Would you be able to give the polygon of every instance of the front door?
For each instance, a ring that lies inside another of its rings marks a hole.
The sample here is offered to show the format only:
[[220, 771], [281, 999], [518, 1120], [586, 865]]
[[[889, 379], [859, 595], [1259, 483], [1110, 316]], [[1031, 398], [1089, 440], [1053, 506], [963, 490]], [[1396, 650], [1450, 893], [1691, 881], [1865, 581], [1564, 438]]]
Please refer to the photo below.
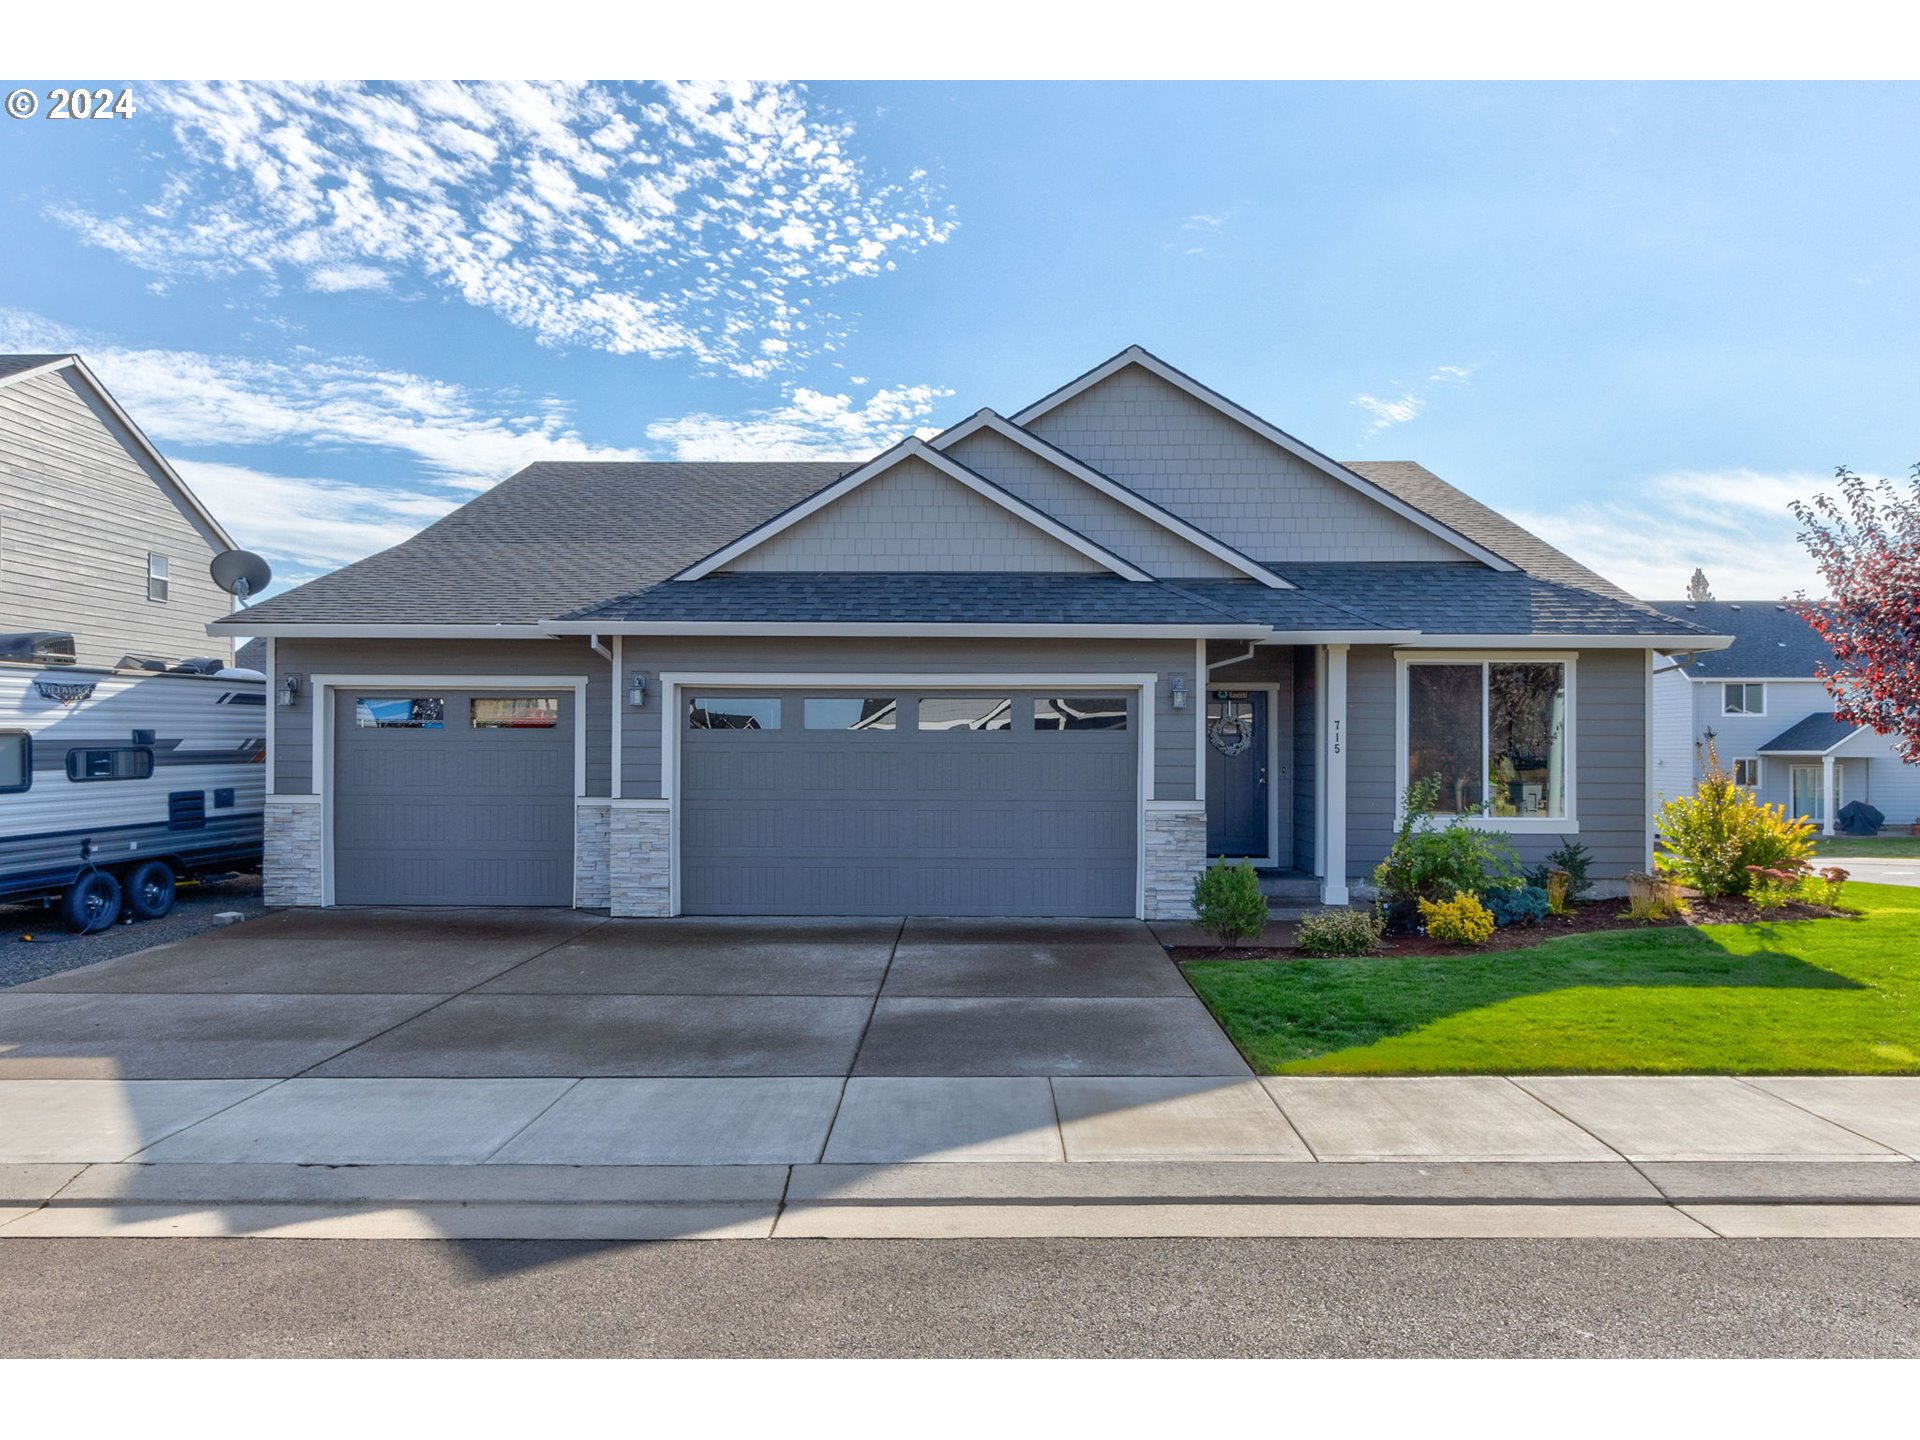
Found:
[[1208, 850], [1210, 855], [1263, 860], [1271, 854], [1269, 786], [1270, 737], [1269, 694], [1264, 690], [1209, 690], [1206, 709], [1206, 796], [1208, 820]]
[[[1789, 816], [1803, 816], [1819, 824], [1826, 823], [1825, 800], [1824, 767], [1820, 765], [1792, 765], [1790, 769], [1792, 806]], [[1842, 787], [1843, 770], [1836, 764], [1834, 782], [1836, 811], [1843, 806]]]

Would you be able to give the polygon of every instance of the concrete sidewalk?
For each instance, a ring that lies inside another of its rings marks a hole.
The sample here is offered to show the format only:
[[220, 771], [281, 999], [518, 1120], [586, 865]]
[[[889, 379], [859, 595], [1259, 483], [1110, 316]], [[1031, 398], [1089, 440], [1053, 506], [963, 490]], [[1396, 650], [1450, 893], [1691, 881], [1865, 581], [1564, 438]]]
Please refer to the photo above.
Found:
[[0, 1236], [92, 1234], [406, 1236], [624, 1239], [988, 1235], [1920, 1235], [1920, 1077], [1490, 1077], [824, 1077], [0, 1081]]

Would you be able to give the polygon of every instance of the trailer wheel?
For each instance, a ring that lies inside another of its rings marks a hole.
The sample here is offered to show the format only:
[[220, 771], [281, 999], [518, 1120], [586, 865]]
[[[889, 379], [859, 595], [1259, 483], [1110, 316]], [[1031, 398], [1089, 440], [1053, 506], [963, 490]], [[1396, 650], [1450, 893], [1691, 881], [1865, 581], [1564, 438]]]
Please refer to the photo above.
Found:
[[63, 896], [60, 907], [63, 920], [69, 930], [76, 933], [87, 933], [106, 929], [117, 918], [122, 902], [121, 886], [109, 872], [95, 870], [80, 876]]
[[174, 904], [176, 890], [174, 872], [165, 862], [155, 860], [142, 863], [130, 874], [125, 890], [126, 909], [138, 920], [158, 919], [169, 913]]

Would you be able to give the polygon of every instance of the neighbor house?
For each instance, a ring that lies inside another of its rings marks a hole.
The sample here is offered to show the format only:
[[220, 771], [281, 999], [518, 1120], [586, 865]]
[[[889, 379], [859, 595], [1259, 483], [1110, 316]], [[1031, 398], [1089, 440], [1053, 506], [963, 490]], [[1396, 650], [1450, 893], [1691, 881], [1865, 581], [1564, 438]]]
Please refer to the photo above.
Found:
[[1888, 738], [1835, 719], [1833, 700], [1816, 671], [1835, 662], [1830, 648], [1817, 632], [1787, 606], [1773, 601], [1657, 601], [1660, 610], [1734, 639], [1729, 648], [1676, 657], [1658, 669], [1655, 679], [1655, 797], [1688, 791], [1702, 774], [1709, 740], [1721, 766], [1764, 801], [1784, 805], [1789, 814], [1806, 816], [1831, 834], [1840, 808], [1862, 800], [1881, 810], [1888, 822], [1906, 829], [1920, 816], [1920, 768], [1902, 761]]
[[864, 463], [536, 463], [397, 547], [259, 604], [214, 629], [266, 637], [276, 698], [270, 763], [268, 897], [277, 904], [507, 904], [609, 907], [618, 915], [724, 914], [1183, 915], [1208, 855], [1243, 857], [1342, 903], [1388, 848], [1409, 779], [1427, 779], [1441, 811], [1511, 833], [1526, 860], [1577, 836], [1608, 880], [1650, 863], [1650, 678], [1666, 653], [1726, 643], [1706, 626], [1643, 604], [1416, 464], [1336, 462], [1145, 351], [1132, 347], [1008, 417], [985, 409], [929, 440], [907, 438]]
[[232, 610], [232, 598], [212, 582], [207, 568], [214, 555], [233, 546], [230, 538], [77, 355], [0, 355], [0, 633], [71, 633], [76, 663], [109, 668], [128, 656], [174, 661], [203, 656], [231, 659], [231, 641], [222, 631], [210, 642], [207, 622]]

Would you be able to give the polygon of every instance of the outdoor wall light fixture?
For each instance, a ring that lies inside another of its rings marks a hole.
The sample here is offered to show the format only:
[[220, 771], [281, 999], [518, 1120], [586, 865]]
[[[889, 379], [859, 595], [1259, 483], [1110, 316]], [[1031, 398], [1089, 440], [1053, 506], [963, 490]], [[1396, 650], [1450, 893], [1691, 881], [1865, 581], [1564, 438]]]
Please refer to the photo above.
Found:
[[278, 694], [278, 704], [284, 708], [292, 708], [297, 704], [300, 688], [298, 676], [288, 673]]
[[636, 674], [632, 677], [628, 697], [628, 702], [631, 708], [644, 709], [646, 698], [646, 682], [644, 676]]
[[1187, 685], [1185, 675], [1177, 675], [1172, 678], [1171, 685], [1171, 697], [1172, 707], [1176, 710], [1182, 710], [1186, 708], [1187, 700]]

